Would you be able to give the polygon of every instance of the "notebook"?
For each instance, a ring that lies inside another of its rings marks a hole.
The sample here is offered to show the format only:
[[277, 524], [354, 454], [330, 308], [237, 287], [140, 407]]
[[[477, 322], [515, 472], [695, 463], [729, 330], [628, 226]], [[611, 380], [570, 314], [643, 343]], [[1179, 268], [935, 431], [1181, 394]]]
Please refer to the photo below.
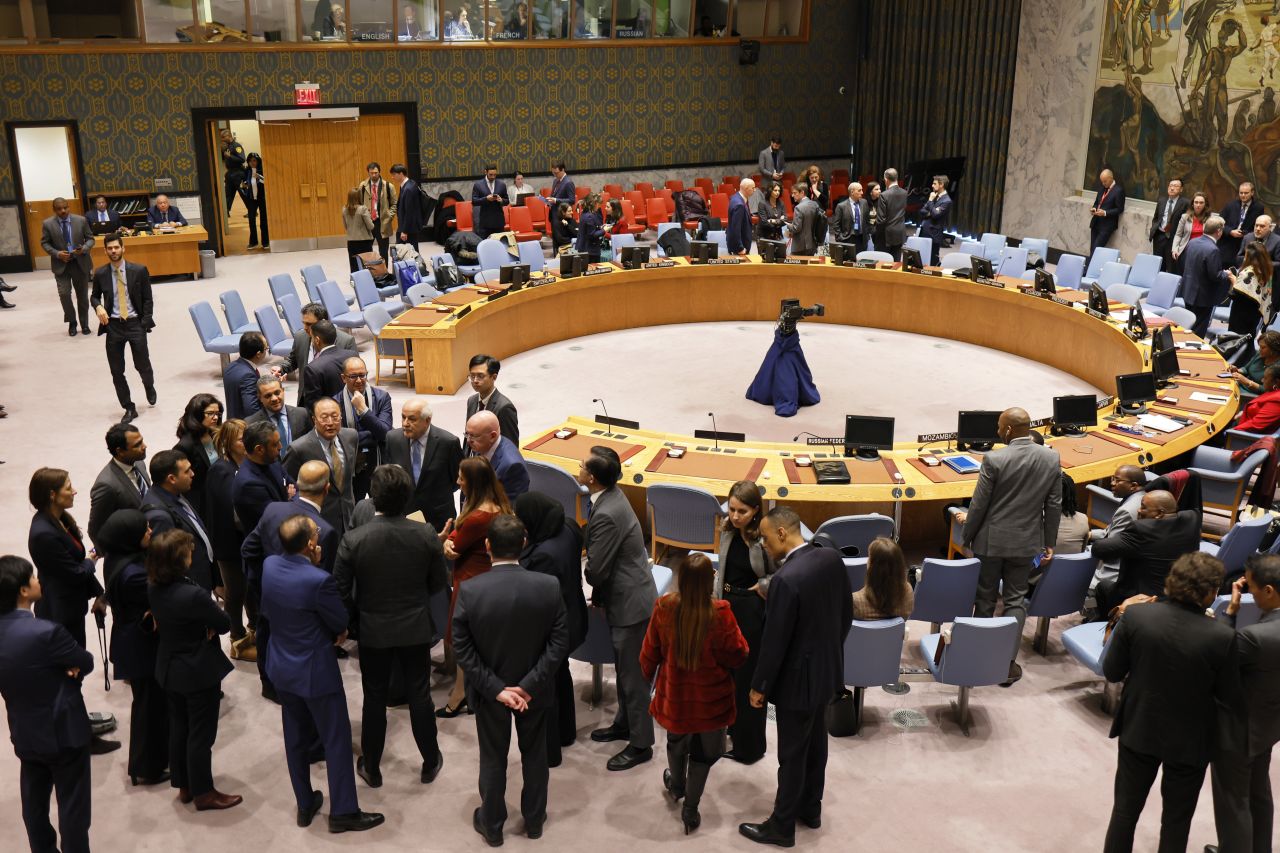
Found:
[[953, 470], [960, 474], [966, 474], [977, 473], [980, 469], [980, 463], [970, 456], [964, 455], [945, 457], [941, 461]]

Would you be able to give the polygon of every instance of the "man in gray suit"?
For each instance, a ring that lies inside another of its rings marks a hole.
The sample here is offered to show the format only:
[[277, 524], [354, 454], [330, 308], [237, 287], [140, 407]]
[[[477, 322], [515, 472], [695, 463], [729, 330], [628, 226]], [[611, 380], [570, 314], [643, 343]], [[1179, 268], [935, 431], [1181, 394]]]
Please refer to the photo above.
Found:
[[610, 448], [595, 445], [581, 466], [576, 480], [589, 490], [592, 507], [585, 533], [587, 561], [585, 576], [592, 587], [591, 604], [605, 609], [614, 653], [619, 708], [611, 725], [591, 732], [593, 742], [629, 741], [628, 746], [607, 761], [608, 770], [625, 770], [651, 760], [654, 737], [653, 723], [648, 711], [649, 685], [642, 673], [639, 656], [657, 593], [640, 524], [625, 495], [617, 486], [622, 470], [618, 455]]
[[907, 192], [898, 183], [898, 171], [893, 168], [888, 168], [882, 173], [885, 185], [878, 203], [878, 227], [883, 229], [886, 243], [885, 247], [877, 246], [876, 248], [890, 253], [896, 261], [900, 260], [902, 247], [905, 243], [906, 236], [905, 221], [905, 210], [907, 202]]
[[832, 238], [835, 242], [853, 244], [859, 253], [867, 248], [868, 220], [868, 201], [863, 197], [864, 193], [862, 185], [856, 181], [848, 185], [848, 197], [837, 204], [831, 228]]
[[1280, 555], [1256, 555], [1247, 560], [1245, 576], [1234, 583], [1225, 622], [1233, 628], [1246, 586], [1262, 614], [1258, 622], [1241, 630], [1236, 637], [1236, 660], [1243, 697], [1238, 710], [1233, 748], [1216, 753], [1211, 766], [1214, 809], [1219, 846], [1205, 846], [1206, 853], [1270, 850], [1273, 836], [1274, 807], [1269, 774], [1272, 749], [1280, 739]]
[[809, 198], [806, 185], [797, 182], [791, 188], [793, 203], [793, 221], [787, 224], [786, 231], [792, 238], [789, 254], [799, 256], [812, 256], [816, 254], [817, 246], [814, 234], [814, 224], [817, 216], [822, 215], [816, 202]]
[[87, 529], [96, 546], [98, 533], [115, 511], [122, 509], [139, 509], [151, 483], [144, 461], [147, 453], [147, 447], [137, 427], [131, 424], [116, 423], [107, 430], [105, 440], [111, 459], [99, 474], [91, 489], [91, 506]]
[[247, 424], [268, 420], [275, 424], [279, 432], [281, 449], [280, 454], [281, 459], [286, 457], [293, 442], [312, 430], [313, 424], [311, 416], [305, 409], [285, 404], [283, 387], [280, 379], [273, 375], [264, 375], [257, 380], [257, 389], [261, 408], [245, 420]]
[[[1022, 408], [1010, 408], [1001, 413], [998, 423], [998, 436], [1007, 446], [985, 454], [969, 510], [963, 519], [962, 542], [982, 561], [973, 615], [980, 617], [994, 616], [997, 593], [1003, 583], [1004, 615], [1016, 617], [1020, 630], [1026, 619], [1025, 601], [1030, 571], [1036, 558], [1051, 559], [1061, 516], [1061, 466], [1058, 452], [1035, 443], [1030, 436], [1030, 417]], [[1021, 677], [1021, 667], [1016, 663], [1017, 643], [1011, 651], [1009, 678], [1002, 686], [1010, 686]]]
[[[1112, 495], [1121, 502], [1114, 512], [1106, 528], [1092, 529], [1089, 535], [1090, 543], [1122, 533], [1133, 525], [1138, 516], [1146, 484], [1146, 474], [1139, 466], [1127, 464], [1118, 466], [1110, 479]], [[1100, 582], [1118, 578], [1119, 560], [1107, 562], [1099, 560], [1089, 590], [1094, 590]]]
[[303, 463], [314, 460], [324, 462], [330, 466], [331, 494], [339, 499], [325, 501], [322, 511], [323, 516], [340, 534], [348, 530], [355, 504], [353, 481], [358, 459], [358, 432], [354, 429], [341, 427], [341, 412], [338, 403], [330, 397], [317, 400], [313, 412], [315, 428], [292, 443], [289, 454], [283, 459], [283, 466], [290, 477], [296, 478]]
[[[78, 316], [81, 334], [89, 336], [89, 280], [92, 264], [90, 252], [95, 240], [87, 220], [82, 216], [70, 213], [69, 204], [65, 198], [58, 197], [53, 200], [54, 215], [42, 222], [41, 248], [51, 257], [51, 265], [64, 313], [64, 320], [69, 326], [69, 335], [75, 336]], [[74, 286], [76, 305], [72, 304], [72, 290]]]
[[770, 144], [760, 152], [758, 164], [762, 180], [761, 188], [766, 191], [771, 184], [782, 179], [785, 168], [785, 158], [781, 146], [781, 137], [776, 135], [771, 137]]

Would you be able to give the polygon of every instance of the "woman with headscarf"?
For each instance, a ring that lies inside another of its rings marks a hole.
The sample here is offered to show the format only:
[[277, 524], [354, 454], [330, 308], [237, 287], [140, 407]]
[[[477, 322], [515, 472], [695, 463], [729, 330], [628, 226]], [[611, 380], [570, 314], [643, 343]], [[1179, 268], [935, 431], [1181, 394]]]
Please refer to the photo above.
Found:
[[[582, 535], [575, 522], [567, 518], [562, 504], [542, 493], [528, 491], [515, 501], [514, 511], [526, 528], [527, 542], [520, 560], [527, 570], [551, 575], [559, 581], [566, 614], [570, 650], [577, 649], [587, 637], [587, 609], [582, 583], [581, 559]], [[556, 717], [547, 727], [548, 764], [555, 767], [560, 763], [562, 747], [571, 745], [576, 739], [575, 700], [567, 656], [556, 673]]]
[[132, 694], [129, 728], [128, 774], [132, 785], [155, 785], [168, 781], [168, 707], [166, 694], [154, 679], [158, 639], [149, 606], [145, 562], [151, 532], [145, 516], [139, 509], [119, 509], [102, 526], [98, 537], [107, 554], [104, 561], [107, 601], [113, 614], [109, 655], [116, 679], [129, 683]]

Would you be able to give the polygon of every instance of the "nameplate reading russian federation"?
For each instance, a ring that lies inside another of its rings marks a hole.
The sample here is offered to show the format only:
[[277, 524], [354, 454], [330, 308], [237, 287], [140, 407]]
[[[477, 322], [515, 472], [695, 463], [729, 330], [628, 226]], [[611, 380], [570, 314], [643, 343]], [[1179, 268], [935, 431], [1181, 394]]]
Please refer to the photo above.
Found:
[[738, 257], [729, 257], [727, 258], [721, 258], [709, 259], [707, 262], [708, 265], [734, 265], [743, 263], [743, 259]]
[[993, 279], [979, 278], [976, 283], [995, 288], [1004, 289], [1005, 285], [1001, 282]]
[[672, 267], [676, 265], [674, 261], [666, 260], [667, 261], [647, 262], [643, 264], [643, 269], [654, 269]]
[[591, 269], [584, 272], [582, 276], [590, 276], [606, 274], [613, 272], [613, 268], [601, 267], [599, 268]]

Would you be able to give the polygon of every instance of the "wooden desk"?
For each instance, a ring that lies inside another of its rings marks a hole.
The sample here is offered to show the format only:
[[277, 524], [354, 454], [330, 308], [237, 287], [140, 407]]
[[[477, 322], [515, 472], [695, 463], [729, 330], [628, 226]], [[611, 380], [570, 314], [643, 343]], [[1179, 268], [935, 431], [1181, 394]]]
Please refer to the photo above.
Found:
[[[199, 244], [209, 239], [207, 231], [201, 225], [183, 227], [170, 234], [142, 234], [123, 238], [126, 260], [147, 266], [151, 276], [188, 275], [198, 279], [201, 270]], [[104, 246], [104, 238], [99, 234], [91, 251], [92, 262], [95, 268], [108, 262]]]

